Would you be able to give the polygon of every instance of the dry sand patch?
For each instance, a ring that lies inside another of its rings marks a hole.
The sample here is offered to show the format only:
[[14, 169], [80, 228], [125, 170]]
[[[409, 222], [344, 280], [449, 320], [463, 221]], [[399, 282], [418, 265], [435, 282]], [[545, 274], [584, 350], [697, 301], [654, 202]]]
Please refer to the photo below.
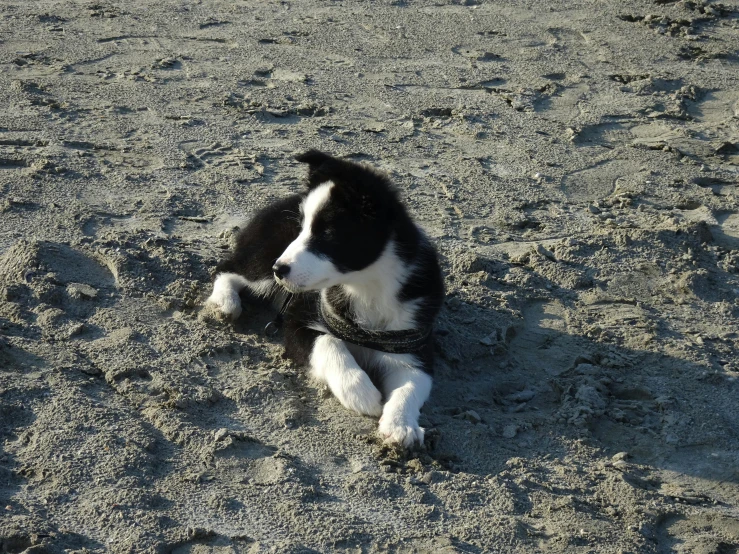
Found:
[[[4, 2], [0, 10], [0, 415], [0, 552], [415, 552], [732, 553], [739, 549], [737, 353], [739, 98], [739, 4], [687, 0], [603, 2], [381, 1], [48, 2]], [[299, 190], [303, 169], [290, 157], [311, 146], [375, 165], [391, 173], [408, 205], [443, 254], [449, 295], [439, 324], [437, 384], [420, 420], [428, 432], [424, 449], [406, 454], [388, 450], [374, 436], [376, 421], [349, 413], [282, 359], [281, 346], [260, 333], [271, 313], [252, 308], [232, 327], [199, 316], [212, 270], [245, 218], [260, 205]]]

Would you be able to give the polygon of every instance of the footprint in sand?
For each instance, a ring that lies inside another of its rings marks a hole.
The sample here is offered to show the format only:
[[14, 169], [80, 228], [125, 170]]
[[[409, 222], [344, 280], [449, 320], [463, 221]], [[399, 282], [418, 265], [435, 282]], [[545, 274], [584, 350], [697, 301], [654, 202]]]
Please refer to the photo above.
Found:
[[200, 169], [205, 167], [244, 168], [252, 167], [255, 162], [255, 157], [244, 154], [244, 152], [229, 145], [223, 145], [219, 143], [214, 143], [206, 147], [197, 148], [187, 153], [188, 165], [196, 169]]
[[85, 327], [84, 323], [108, 295], [103, 293], [116, 289], [116, 280], [111, 270], [87, 254], [64, 244], [45, 241], [24, 241], [15, 244], [0, 259], [0, 284], [9, 298], [8, 306], [12, 311], [15, 299], [28, 310], [26, 314], [42, 332], [44, 337], [56, 340], [66, 340], [81, 333]]

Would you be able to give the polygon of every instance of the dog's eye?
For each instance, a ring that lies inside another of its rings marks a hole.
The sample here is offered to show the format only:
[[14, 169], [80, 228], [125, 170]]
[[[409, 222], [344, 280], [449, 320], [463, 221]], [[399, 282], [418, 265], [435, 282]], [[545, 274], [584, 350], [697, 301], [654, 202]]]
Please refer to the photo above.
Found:
[[319, 221], [314, 221], [311, 230], [311, 234], [318, 239], [326, 240], [332, 238], [334, 234], [334, 230], [332, 226], [327, 224], [322, 220], [317, 220]]

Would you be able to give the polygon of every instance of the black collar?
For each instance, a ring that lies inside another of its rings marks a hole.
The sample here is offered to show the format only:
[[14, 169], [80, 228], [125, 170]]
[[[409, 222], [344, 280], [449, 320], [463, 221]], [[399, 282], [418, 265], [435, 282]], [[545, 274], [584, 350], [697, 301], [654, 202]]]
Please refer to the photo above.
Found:
[[338, 287], [333, 287], [325, 295], [319, 295], [318, 306], [318, 313], [320, 320], [330, 334], [346, 342], [379, 351], [396, 354], [414, 353], [419, 351], [427, 344], [432, 332], [432, 325], [419, 329], [400, 330], [394, 331], [366, 330], [344, 315], [349, 313], [348, 302], [338, 299]]

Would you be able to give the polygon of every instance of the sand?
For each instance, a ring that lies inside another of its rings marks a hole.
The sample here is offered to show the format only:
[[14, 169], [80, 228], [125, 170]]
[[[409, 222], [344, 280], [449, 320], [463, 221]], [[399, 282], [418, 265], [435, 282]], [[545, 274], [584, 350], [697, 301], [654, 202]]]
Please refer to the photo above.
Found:
[[[207, 553], [247, 552], [736, 553], [739, 548], [739, 302], [739, 3], [665, 0], [535, 1], [174, 1], [82, 2], [5, 0], [0, 8], [0, 552], [85, 552]], [[448, 295], [438, 326], [436, 385], [420, 419], [428, 437], [422, 450], [402, 453], [384, 446], [375, 433], [376, 420], [351, 414], [282, 358], [282, 346], [261, 332], [271, 313], [251, 306], [234, 325], [212, 321], [203, 310], [213, 268], [250, 212], [300, 189], [305, 170], [291, 156], [312, 146], [387, 170], [442, 254]]]

